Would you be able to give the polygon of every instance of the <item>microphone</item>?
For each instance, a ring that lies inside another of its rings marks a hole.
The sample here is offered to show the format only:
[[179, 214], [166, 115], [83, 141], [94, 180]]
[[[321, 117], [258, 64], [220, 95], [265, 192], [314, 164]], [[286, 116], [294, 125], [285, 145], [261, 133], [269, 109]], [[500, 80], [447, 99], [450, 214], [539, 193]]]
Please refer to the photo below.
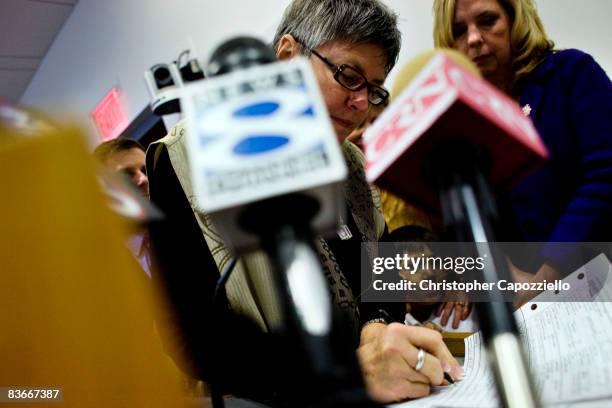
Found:
[[[488, 245], [496, 239], [492, 229], [497, 217], [496, 205], [489, 187], [506, 188], [518, 181], [546, 159], [548, 153], [531, 122], [512, 100], [478, 77], [478, 70], [461, 53], [445, 50], [422, 54], [401, 70], [393, 90], [395, 100], [364, 135], [368, 180], [430, 211], [441, 211], [445, 227], [451, 231], [456, 241], [475, 242], [474, 251], [486, 260], [482, 274], [485, 281], [491, 283], [502, 279], [511, 280], [505, 257]], [[539, 407], [524, 357], [516, 323], [508, 304], [499, 291], [484, 292], [487, 302], [475, 303], [476, 310], [502, 402], [507, 407]]]
[[[246, 37], [238, 37], [223, 44], [214, 52], [209, 65], [207, 80], [185, 86], [181, 101], [189, 129], [188, 150], [196, 202], [199, 211], [209, 214], [226, 243], [238, 253], [248, 252], [261, 246], [260, 235], [241, 221], [241, 216], [248, 205], [276, 197], [297, 194], [317, 208], [313, 211], [312, 227], [316, 232], [325, 236], [336, 232], [343, 208], [339, 203], [343, 202], [342, 184], [347, 175], [347, 169], [322, 96], [309, 63], [305, 58], [295, 58], [287, 62], [277, 62], [273, 51], [260, 41]], [[264, 222], [272, 222], [288, 213], [294, 219], [303, 217], [294, 207], [281, 207]]]
[[435, 147], [451, 141], [469, 142], [477, 146], [488, 158], [489, 173], [488, 180], [494, 189], [511, 186], [526, 176], [548, 157], [547, 151], [529, 118], [524, 115], [518, 105], [498, 90], [480, 78], [476, 67], [459, 52], [452, 50], [446, 50], [426, 53], [416, 58], [399, 72], [393, 88], [394, 101], [364, 134], [368, 181], [407, 199], [413, 204], [434, 212], [441, 208], [437, 194], [427, 185], [427, 178], [414, 177], [406, 183], [406, 175], [421, 174], [425, 159]]

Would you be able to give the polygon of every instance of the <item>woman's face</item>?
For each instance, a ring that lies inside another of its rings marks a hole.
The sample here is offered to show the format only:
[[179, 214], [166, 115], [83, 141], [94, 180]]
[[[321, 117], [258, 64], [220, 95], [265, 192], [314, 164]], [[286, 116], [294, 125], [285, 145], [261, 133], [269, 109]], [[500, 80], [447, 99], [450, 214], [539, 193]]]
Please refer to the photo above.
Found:
[[468, 56], [478, 67], [485, 78], [498, 87], [503, 88], [507, 85], [512, 74], [511, 68], [510, 21], [508, 15], [497, 0], [457, 0], [452, 28], [454, 39], [454, 48]]
[[363, 144], [362, 137], [363, 139], [363, 134], [374, 122], [386, 107], [383, 105], [379, 105], [377, 106], [372, 106], [370, 110], [369, 114], [364, 122], [353, 131], [347, 138], [350, 141], [356, 145], [363, 150]]
[[[354, 92], [345, 88], [334, 79], [335, 70], [313, 54], [310, 59], [316, 77], [320, 87], [338, 139], [341, 142], [367, 119], [370, 107], [367, 88]], [[340, 41], [334, 41], [316, 48], [316, 51], [334, 65], [346, 64], [354, 68], [365, 76], [370, 83], [377, 85], [382, 85], [385, 79], [385, 64], [386, 60], [382, 48], [378, 46], [370, 44], [355, 45]]]

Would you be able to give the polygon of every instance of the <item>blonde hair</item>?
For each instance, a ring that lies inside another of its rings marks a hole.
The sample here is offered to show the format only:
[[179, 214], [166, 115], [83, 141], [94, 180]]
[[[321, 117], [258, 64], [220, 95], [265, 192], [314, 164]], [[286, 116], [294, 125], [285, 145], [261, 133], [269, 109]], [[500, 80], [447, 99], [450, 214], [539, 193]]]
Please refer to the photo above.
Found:
[[[510, 41], [514, 77], [512, 86], [516, 87], [524, 77], [534, 70], [537, 65], [545, 58], [546, 54], [554, 48], [554, 43], [547, 35], [542, 22], [537, 12], [536, 6], [533, 0], [497, 0], [501, 7], [506, 11], [511, 22]], [[454, 39], [452, 31], [452, 26], [455, 14], [456, 0], [434, 0], [433, 10], [434, 16], [434, 28], [433, 35], [435, 47], [445, 47], [454, 48]]]

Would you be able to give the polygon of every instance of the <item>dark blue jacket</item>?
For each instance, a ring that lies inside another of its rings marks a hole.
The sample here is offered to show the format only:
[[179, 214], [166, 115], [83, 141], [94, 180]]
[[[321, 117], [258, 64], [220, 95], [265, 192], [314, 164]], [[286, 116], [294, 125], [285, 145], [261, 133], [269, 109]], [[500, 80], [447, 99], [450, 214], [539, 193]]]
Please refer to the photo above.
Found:
[[549, 161], [513, 189], [510, 200], [516, 217], [516, 225], [523, 241], [564, 242], [612, 241], [612, 85], [607, 75], [591, 56], [575, 49], [553, 52], [531, 73], [524, 83], [520, 100], [521, 106], [529, 105], [531, 109], [530, 115], [550, 154]]

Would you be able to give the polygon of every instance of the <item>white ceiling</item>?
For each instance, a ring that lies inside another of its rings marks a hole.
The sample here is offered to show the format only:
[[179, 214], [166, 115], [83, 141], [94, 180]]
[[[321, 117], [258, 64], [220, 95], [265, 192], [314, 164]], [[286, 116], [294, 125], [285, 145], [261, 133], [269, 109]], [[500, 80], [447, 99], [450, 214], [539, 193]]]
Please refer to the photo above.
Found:
[[78, 0], [0, 0], [0, 98], [16, 103], [27, 87], [53, 41], [72, 11]]

